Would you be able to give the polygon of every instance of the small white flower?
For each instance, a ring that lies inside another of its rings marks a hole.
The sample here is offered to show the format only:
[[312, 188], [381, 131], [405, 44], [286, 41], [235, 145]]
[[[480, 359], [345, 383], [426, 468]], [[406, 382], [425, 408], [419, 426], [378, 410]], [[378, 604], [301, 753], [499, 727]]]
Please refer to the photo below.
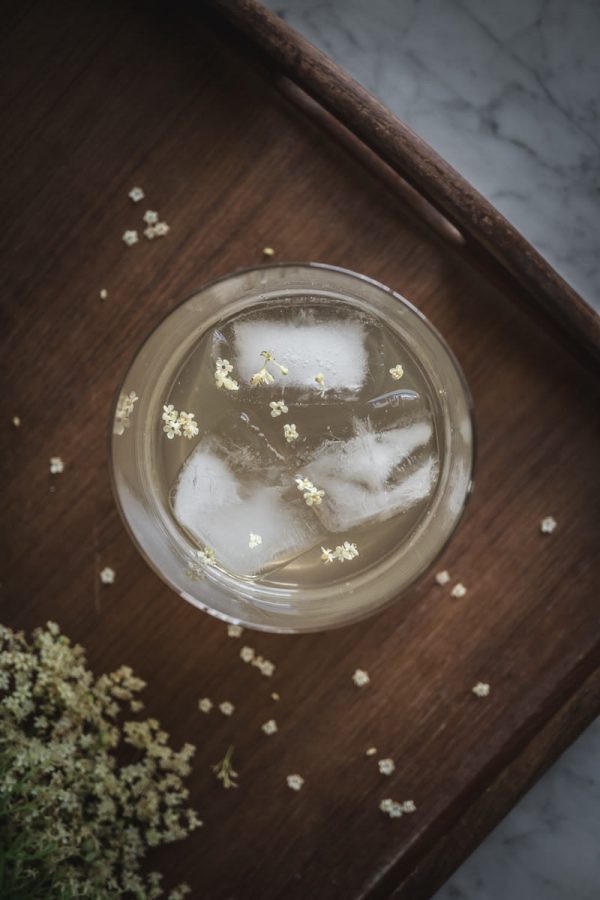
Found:
[[144, 235], [148, 240], [152, 240], [156, 237], [156, 233], [155, 226], [149, 225], [143, 231]]
[[155, 225], [159, 219], [157, 211], [147, 210], [143, 217], [143, 221], [149, 225]]
[[170, 226], [165, 222], [158, 222], [154, 227], [155, 236], [160, 237], [165, 236], [170, 230]]
[[50, 474], [61, 474], [64, 470], [65, 466], [63, 461], [60, 456], [50, 457], [49, 468]]
[[385, 758], [378, 761], [379, 772], [384, 775], [388, 776], [392, 774], [395, 770], [395, 765], [394, 761], [390, 758]]
[[139, 187], [135, 187], [130, 190], [129, 195], [132, 201], [136, 203], [142, 200], [145, 196], [143, 189]]
[[284, 436], [285, 440], [290, 443], [298, 439], [299, 435], [295, 424], [284, 424], [283, 428]]
[[251, 533], [249, 535], [249, 541], [248, 545], [251, 550], [262, 544], [262, 538], [259, 534]]
[[391, 818], [398, 818], [402, 816], [403, 812], [402, 805], [388, 797], [380, 802], [379, 809]]
[[324, 490], [317, 490], [316, 488], [304, 494], [303, 497], [307, 506], [316, 506], [320, 505], [325, 494]]
[[208, 698], [203, 698], [199, 700], [198, 705], [200, 711], [206, 714], [210, 713], [213, 707], [212, 701]]
[[305, 491], [313, 489], [314, 487], [313, 483], [309, 480], [298, 474], [295, 479], [299, 491]]
[[476, 696], [481, 697], [487, 697], [490, 693], [490, 684], [479, 682], [472, 687], [472, 691]]
[[437, 573], [435, 577], [435, 580], [438, 585], [443, 586], [450, 582], [450, 576], [449, 571], [445, 570]]
[[543, 519], [540, 524], [540, 531], [544, 534], [550, 534], [557, 528], [557, 523], [553, 516], [548, 516]]
[[346, 541], [340, 547], [336, 547], [337, 556], [340, 561], [347, 560], [351, 560], [358, 556], [359, 554], [356, 544]]
[[233, 365], [226, 359], [218, 358], [215, 364], [216, 372], [220, 374], [227, 375], [233, 371]]
[[369, 757], [376, 755], [377, 751], [376, 747], [372, 746], [367, 749], [365, 753], [366, 756]]
[[222, 714], [226, 716], [231, 716], [235, 709], [234, 705], [230, 701], [225, 701], [219, 704], [219, 709]]
[[122, 234], [122, 239], [127, 246], [131, 246], [137, 243], [139, 239], [137, 230], [127, 230]]
[[286, 780], [289, 788], [295, 791], [299, 791], [302, 787], [304, 783], [304, 779], [298, 774], [292, 774], [287, 776]]
[[166, 422], [173, 422], [177, 421], [179, 414], [177, 410], [175, 410], [173, 404], [165, 405], [163, 407], [162, 419]]
[[101, 289], [99, 293], [100, 299], [106, 299], [108, 296], [108, 292], [105, 288]]
[[275, 254], [275, 250], [271, 247], [264, 247], [262, 251], [263, 255], [267, 257], [273, 257]]
[[245, 646], [240, 649], [240, 657], [244, 662], [249, 663], [253, 661], [255, 656], [255, 651], [251, 647]]
[[370, 679], [369, 675], [367, 671], [360, 669], [356, 669], [352, 677], [354, 684], [358, 687], [362, 687], [370, 683]]
[[399, 364], [389, 369], [391, 375], [394, 380], [400, 380], [404, 373], [403, 367]]
[[382, 812], [388, 813], [393, 806], [394, 802], [391, 798], [386, 798], [380, 802], [379, 807]]
[[327, 563], [332, 563], [336, 558], [334, 551], [325, 547], [321, 547], [321, 560]]
[[229, 624], [227, 627], [227, 631], [228, 637], [233, 638], [240, 638], [244, 630], [243, 627], [237, 624]]
[[163, 427], [163, 431], [167, 436], [168, 439], [174, 439], [175, 436], [181, 436], [181, 427], [179, 421], [167, 421]]
[[270, 719], [261, 726], [261, 730], [267, 735], [271, 735], [277, 732], [278, 728], [275, 719]]
[[198, 425], [195, 421], [195, 414], [182, 411], [180, 414], [178, 421], [181, 427], [183, 436], [190, 439], [198, 435], [199, 431]]
[[403, 813], [408, 813], [408, 814], [416, 812], [416, 806], [413, 800], [407, 800], [402, 802], [402, 809]]
[[262, 675], [266, 677], [271, 677], [274, 673], [276, 667], [273, 663], [265, 659], [261, 656], [257, 656], [252, 660], [252, 665], [258, 668]]
[[216, 558], [215, 551], [208, 547], [203, 548], [196, 551], [197, 556], [200, 562], [205, 565], [214, 565], [216, 562]]
[[256, 386], [262, 384], [269, 384], [274, 382], [274, 376], [270, 373], [263, 367], [256, 373], [251, 377], [250, 382], [251, 385]]
[[272, 401], [269, 405], [271, 410], [270, 415], [273, 417], [277, 417], [283, 414], [288, 413], [288, 407], [282, 399], [278, 401]]
[[103, 568], [99, 574], [100, 579], [103, 584], [110, 584], [114, 583], [116, 577], [116, 573], [112, 568], [107, 566], [108, 567]]
[[461, 598], [465, 596], [467, 592], [467, 588], [459, 581], [451, 590], [450, 595], [454, 598]]

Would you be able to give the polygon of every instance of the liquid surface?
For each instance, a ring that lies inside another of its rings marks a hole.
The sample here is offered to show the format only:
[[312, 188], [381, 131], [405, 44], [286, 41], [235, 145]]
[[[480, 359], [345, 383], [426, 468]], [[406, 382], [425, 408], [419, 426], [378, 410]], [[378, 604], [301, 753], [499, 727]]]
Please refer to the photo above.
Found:
[[[308, 297], [279, 303], [272, 301], [221, 323], [220, 327], [203, 335], [185, 361], [165, 402], [195, 415], [200, 432], [191, 441], [179, 436], [161, 441], [162, 455], [157, 470], [175, 521], [201, 550], [214, 550], [217, 565], [236, 576], [274, 585], [310, 587], [350, 579], [380, 561], [411, 535], [436, 490], [440, 455], [435, 400], [420, 366], [397, 334], [382, 322], [348, 304]], [[216, 359], [228, 359], [240, 390], [230, 391], [215, 384]], [[323, 562], [322, 547], [334, 551], [345, 542], [356, 545], [357, 557], [343, 561]], [[319, 504], [308, 505], [295, 480], [300, 475], [324, 493]], [[264, 366], [274, 381], [251, 386], [250, 378]], [[274, 362], [265, 362], [260, 351], [269, 351], [288, 372], [285, 376]], [[283, 426], [295, 425], [299, 438], [288, 443]], [[288, 411], [273, 417], [270, 402], [282, 401]], [[404, 370], [398, 381], [389, 371], [399, 364]], [[259, 535], [262, 542], [250, 547], [250, 534]], [[320, 372], [324, 378], [323, 386], [314, 380]]]

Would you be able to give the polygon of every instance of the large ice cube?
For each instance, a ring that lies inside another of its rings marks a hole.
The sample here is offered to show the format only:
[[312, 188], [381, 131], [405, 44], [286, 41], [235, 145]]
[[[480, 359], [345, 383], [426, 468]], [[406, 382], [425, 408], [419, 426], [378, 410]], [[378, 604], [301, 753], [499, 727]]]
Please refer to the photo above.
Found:
[[431, 422], [426, 420], [402, 424], [382, 430], [368, 418], [354, 421], [353, 436], [345, 440], [327, 440], [313, 454], [311, 459], [303, 468], [303, 474], [325, 491], [325, 497], [318, 509], [318, 516], [330, 531], [346, 533], [353, 528], [375, 521], [383, 521], [411, 508], [428, 497], [433, 489], [437, 478], [438, 468]]
[[[184, 464], [172, 494], [172, 505], [175, 518], [201, 546], [213, 549], [218, 563], [237, 575], [252, 575], [267, 567], [277, 566], [309, 549], [320, 541], [326, 530], [303, 501], [288, 470], [266, 450], [262, 452], [257, 436], [249, 429], [241, 432], [245, 440], [224, 442], [212, 436], [202, 439]], [[263, 542], [256, 547], [249, 548], [249, 533], [259, 534]]]

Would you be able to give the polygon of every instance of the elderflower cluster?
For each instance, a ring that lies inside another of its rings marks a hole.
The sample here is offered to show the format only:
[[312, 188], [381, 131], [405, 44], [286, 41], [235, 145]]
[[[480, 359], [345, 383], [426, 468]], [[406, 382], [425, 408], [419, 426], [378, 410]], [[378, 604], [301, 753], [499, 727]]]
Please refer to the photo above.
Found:
[[[124, 896], [155, 898], [163, 895], [159, 873], [145, 874], [147, 852], [153, 847], [184, 838], [201, 823], [194, 811], [186, 807], [188, 792], [183, 780], [189, 773], [194, 747], [186, 743], [179, 752], [169, 747], [169, 737], [156, 719], [136, 720], [130, 717], [143, 706], [137, 697], [145, 685], [127, 666], [96, 678], [87, 667], [84, 650], [62, 635], [57, 625], [51, 622], [33, 632], [32, 638], [0, 626], [0, 720], [2, 724], [0, 763], [0, 806], [2, 810], [2, 896], [35, 897], [43, 884], [45, 897], [90, 897], [101, 900]], [[168, 895], [174, 900], [188, 891], [182, 884]], [[123, 747], [133, 752], [128, 762], [123, 758]]]
[[346, 541], [341, 545], [336, 546], [335, 551], [329, 548], [321, 547], [321, 560], [326, 563], [331, 563], [336, 560], [342, 562], [356, 558], [360, 554], [356, 545], [357, 544]]
[[138, 395], [133, 391], [128, 394], [121, 392], [119, 396], [115, 413], [115, 419], [113, 429], [114, 434], [119, 436], [123, 434], [126, 429], [130, 427], [130, 417], [134, 409], [134, 406], [138, 399]]
[[390, 798], [386, 798], [380, 802], [379, 809], [391, 818], [398, 818], [405, 814], [409, 814], [416, 811], [416, 806], [412, 800], [401, 802], [394, 801]]
[[283, 429], [285, 439], [289, 444], [298, 439], [299, 435], [295, 424], [291, 423], [292, 424], [284, 424]]
[[316, 506], [320, 505], [325, 494], [323, 490], [318, 489], [310, 480], [298, 474], [295, 479], [298, 490], [302, 492], [305, 503], [309, 506]]
[[250, 384], [254, 386], [262, 384], [270, 384], [274, 382], [274, 376], [267, 370], [267, 364], [271, 363], [279, 369], [282, 375], [287, 376], [289, 371], [287, 367], [281, 364], [276, 360], [272, 351], [262, 350], [260, 356], [264, 359], [264, 363], [257, 373], [253, 374], [250, 380]]
[[162, 420], [164, 421], [163, 432], [166, 433], [168, 439], [172, 439], [177, 436], [182, 436], [186, 438], [191, 439], [199, 434], [199, 429], [195, 419], [195, 414], [183, 411], [179, 412], [175, 410], [172, 404], [163, 406]]
[[216, 387], [219, 388], [223, 388], [230, 391], [235, 391], [239, 390], [239, 385], [237, 381], [232, 378], [230, 373], [233, 371], [233, 365], [226, 359], [217, 358], [215, 365], [215, 371], [214, 375]]
[[206, 567], [216, 565], [216, 556], [214, 550], [208, 547], [196, 551], [196, 556], [189, 564], [185, 574], [193, 581], [200, 581], [204, 576]]

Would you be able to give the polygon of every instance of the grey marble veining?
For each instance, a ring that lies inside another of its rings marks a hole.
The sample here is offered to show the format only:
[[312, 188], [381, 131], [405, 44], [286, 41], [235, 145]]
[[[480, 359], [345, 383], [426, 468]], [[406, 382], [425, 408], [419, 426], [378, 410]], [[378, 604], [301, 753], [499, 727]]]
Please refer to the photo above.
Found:
[[[267, 4], [358, 79], [432, 145], [505, 214], [589, 303], [600, 309], [600, 0], [266, 0]], [[600, 720], [567, 751], [435, 896], [435, 900], [600, 900]]]
[[596, 0], [266, 0], [270, 6], [365, 85], [448, 160], [516, 226], [586, 300], [600, 310], [600, 2]]

